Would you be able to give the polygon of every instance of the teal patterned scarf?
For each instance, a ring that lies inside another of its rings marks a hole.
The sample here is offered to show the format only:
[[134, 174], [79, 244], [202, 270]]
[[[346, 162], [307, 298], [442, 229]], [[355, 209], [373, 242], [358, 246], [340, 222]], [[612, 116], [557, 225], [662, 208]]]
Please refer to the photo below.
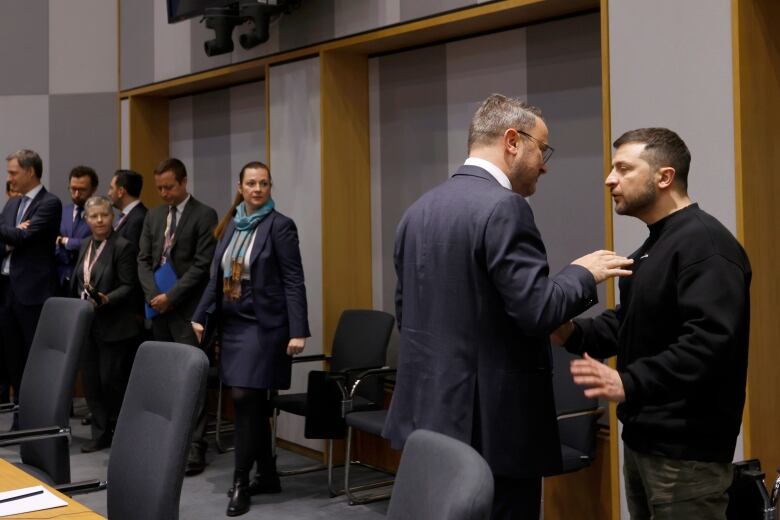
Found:
[[241, 285], [241, 278], [244, 265], [244, 261], [253, 233], [258, 225], [275, 207], [274, 201], [270, 197], [267, 202], [251, 214], [247, 216], [245, 203], [241, 202], [237, 207], [234, 218], [235, 228], [227, 248], [228, 254], [223, 256], [222, 265], [224, 276], [223, 287], [225, 296], [236, 301], [240, 297]]

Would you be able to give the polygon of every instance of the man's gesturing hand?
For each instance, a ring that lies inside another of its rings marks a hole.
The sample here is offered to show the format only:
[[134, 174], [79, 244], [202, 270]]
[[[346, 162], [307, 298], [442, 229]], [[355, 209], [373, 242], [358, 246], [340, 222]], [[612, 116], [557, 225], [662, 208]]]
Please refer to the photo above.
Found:
[[616, 255], [613, 251], [599, 250], [584, 256], [573, 261], [572, 264], [584, 267], [591, 272], [597, 284], [616, 276], [630, 276], [633, 272], [625, 268], [633, 264], [633, 260], [622, 256]]
[[617, 371], [602, 363], [595, 360], [585, 353], [584, 358], [571, 361], [570, 369], [574, 382], [579, 385], [585, 387], [585, 396], [589, 398], [595, 398], [602, 397], [610, 401], [621, 402], [625, 400], [625, 395], [622, 381]]

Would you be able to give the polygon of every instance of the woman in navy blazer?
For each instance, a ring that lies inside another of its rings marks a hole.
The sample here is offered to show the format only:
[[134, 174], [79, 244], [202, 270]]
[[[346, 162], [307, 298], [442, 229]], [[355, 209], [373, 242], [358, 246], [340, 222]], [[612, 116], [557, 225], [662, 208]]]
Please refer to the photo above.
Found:
[[[296, 226], [291, 219], [275, 211], [271, 193], [272, 182], [269, 168], [261, 162], [250, 162], [241, 169], [237, 196], [232, 207], [215, 230], [218, 242], [211, 270], [211, 278], [193, 317], [193, 328], [197, 336], [202, 339], [206, 320], [215, 320], [221, 339], [220, 376], [225, 385], [231, 386], [236, 415], [234, 484], [229, 493], [228, 516], [238, 516], [249, 511], [251, 494], [276, 493], [281, 491], [271, 447], [269, 391], [290, 388], [292, 356], [301, 352], [309, 333], [305, 287]], [[259, 468], [250, 485], [249, 473], [256, 460]]]

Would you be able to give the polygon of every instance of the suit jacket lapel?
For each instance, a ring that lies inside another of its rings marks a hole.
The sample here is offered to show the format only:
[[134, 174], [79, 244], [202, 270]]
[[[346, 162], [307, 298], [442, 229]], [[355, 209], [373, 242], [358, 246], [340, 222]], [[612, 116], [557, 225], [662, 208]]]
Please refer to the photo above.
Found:
[[258, 225], [257, 230], [252, 248], [250, 259], [250, 265], [253, 265], [260, 253], [262, 251], [270, 233], [271, 226], [277, 212], [271, 211]]
[[[45, 188], [42, 187], [38, 193], [27, 206], [21, 220], [22, 222], [29, 219], [37, 206], [40, 200], [46, 192]], [[14, 219], [18, 214], [18, 210], [19, 206], [17, 206], [17, 211], [14, 215]], [[22, 198], [20, 196], [20, 200], [19, 204], [21, 205]]]
[[177, 216], [177, 226], [175, 231], [174, 236], [173, 242], [171, 246], [171, 251], [175, 248], [179, 237], [184, 229], [183, 226], [187, 226], [191, 219], [190, 216], [195, 209], [197, 201], [191, 196], [184, 209], [181, 214]]
[[110, 264], [113, 253], [113, 250], [116, 238], [113, 232], [107, 239], [104, 249], [94, 265], [91, 274], [91, 280], [90, 282], [93, 287], [97, 287], [100, 279]]
[[235, 224], [233, 220], [230, 220], [225, 228], [222, 238], [218, 244], [215, 253], [215, 257], [218, 263], [218, 273], [221, 269], [222, 263], [222, 259], [229, 244], [233, 233], [235, 229]]

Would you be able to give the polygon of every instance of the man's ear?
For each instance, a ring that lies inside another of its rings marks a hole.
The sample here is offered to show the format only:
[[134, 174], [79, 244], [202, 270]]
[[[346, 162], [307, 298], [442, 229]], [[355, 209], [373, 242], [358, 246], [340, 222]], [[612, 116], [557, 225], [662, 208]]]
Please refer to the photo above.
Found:
[[673, 184], [676, 174], [674, 168], [670, 167], [663, 167], [658, 170], [659, 177], [658, 184], [659, 189], [665, 189], [669, 188]]
[[519, 134], [512, 128], [508, 128], [504, 133], [502, 137], [502, 141], [506, 152], [516, 154], [521, 154], [523, 149], [523, 140]]

